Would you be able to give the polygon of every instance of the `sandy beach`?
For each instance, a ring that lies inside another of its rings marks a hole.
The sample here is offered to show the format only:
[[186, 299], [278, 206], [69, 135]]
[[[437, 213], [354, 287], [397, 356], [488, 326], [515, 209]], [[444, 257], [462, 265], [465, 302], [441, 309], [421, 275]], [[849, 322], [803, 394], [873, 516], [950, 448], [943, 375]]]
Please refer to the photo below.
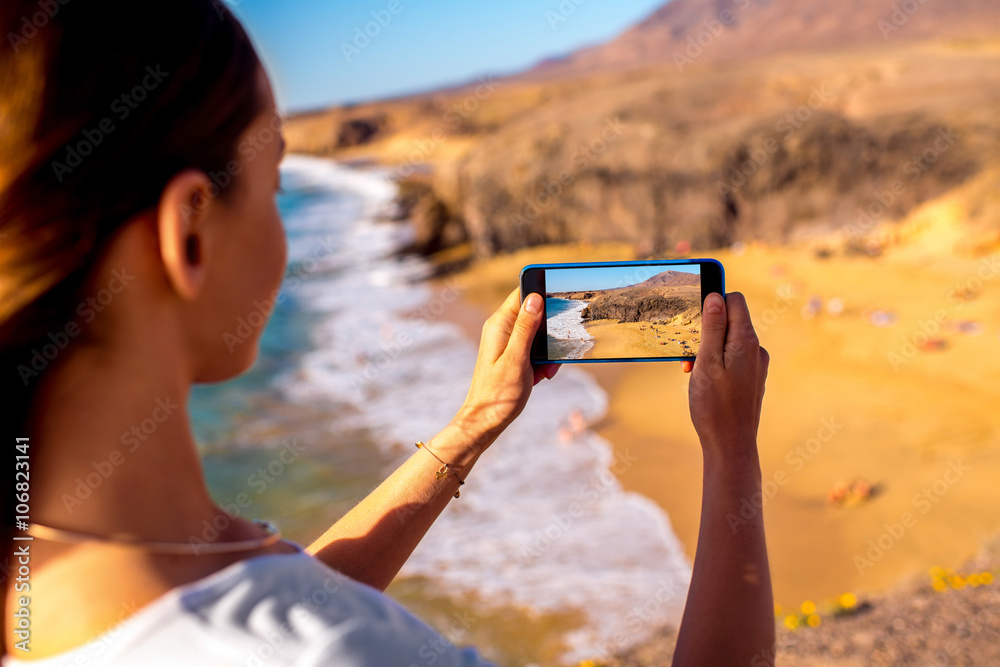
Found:
[[700, 342], [699, 333], [690, 326], [686, 327], [669, 323], [623, 323], [606, 319], [586, 322], [585, 327], [589, 334], [594, 337], [594, 346], [584, 354], [584, 359], [670, 357], [693, 356]]
[[[991, 256], [946, 256], [918, 240], [883, 257], [830, 255], [807, 248], [750, 247], [741, 253], [710, 253], [725, 264], [729, 288], [746, 294], [760, 339], [772, 356], [759, 442], [765, 492], [763, 501], [776, 602], [786, 608], [808, 601], [832, 600], [846, 592], [861, 594], [889, 589], [904, 579], [924, 575], [931, 566], [958, 567], [1000, 528], [995, 509], [1000, 503], [1000, 456], [995, 446], [1000, 430], [1000, 415], [994, 410], [1000, 391], [994, 380], [999, 370], [1000, 300], [988, 297], [1000, 284], [1000, 270], [989, 271]], [[691, 557], [696, 543], [701, 487], [701, 451], [688, 415], [687, 380], [677, 363], [636, 363], [587, 366], [610, 396], [608, 415], [593, 428], [617, 447], [641, 458], [621, 476], [622, 483], [662, 505]], [[460, 275], [464, 301], [482, 314], [493, 309], [516, 284], [517, 271], [527, 263], [632, 259], [628, 247], [580, 245], [536, 248], [475, 265]], [[831, 506], [827, 494], [839, 482], [863, 478], [876, 492], [866, 500]]]

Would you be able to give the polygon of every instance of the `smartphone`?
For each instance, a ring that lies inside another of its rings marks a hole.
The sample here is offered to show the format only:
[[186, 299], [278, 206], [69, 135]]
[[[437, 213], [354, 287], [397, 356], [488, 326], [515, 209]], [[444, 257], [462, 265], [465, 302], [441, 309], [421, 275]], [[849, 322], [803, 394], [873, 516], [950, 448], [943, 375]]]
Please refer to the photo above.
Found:
[[535, 364], [694, 360], [701, 342], [702, 305], [708, 294], [714, 292], [724, 295], [724, 269], [718, 261], [711, 259], [693, 259], [532, 265], [523, 268], [520, 275], [521, 301], [533, 292], [544, 296], [545, 316], [532, 345], [531, 360]]

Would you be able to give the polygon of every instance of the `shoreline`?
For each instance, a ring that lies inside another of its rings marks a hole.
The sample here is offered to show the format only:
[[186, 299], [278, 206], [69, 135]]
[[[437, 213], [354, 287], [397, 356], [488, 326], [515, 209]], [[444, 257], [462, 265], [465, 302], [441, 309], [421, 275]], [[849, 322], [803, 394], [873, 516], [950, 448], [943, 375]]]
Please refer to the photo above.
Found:
[[[739, 256], [720, 251], [731, 285], [747, 295], [761, 340], [773, 356], [760, 434], [761, 465], [765, 488], [764, 509], [776, 602], [788, 608], [809, 600], [819, 604], [850, 592], [862, 595], [890, 591], [932, 566], [954, 566], [975, 555], [983, 542], [1000, 532], [1000, 523], [989, 509], [1000, 502], [1000, 458], [991, 455], [992, 434], [1000, 432], [1000, 422], [988, 408], [998, 391], [988, 383], [1000, 361], [990, 354], [1000, 313], [987, 322], [991, 335], [965, 338], [952, 333], [950, 355], [923, 353], [907, 367], [910, 373], [897, 373], [886, 360], [905, 335], [919, 329], [920, 318], [928, 312], [927, 297], [945, 293], [944, 285], [959, 284], [979, 266], [977, 261], [950, 262], [931, 275], [924, 263], [901, 258], [889, 273], [884, 260], [854, 259], [821, 262], [800, 249], [760, 247]], [[588, 364], [586, 369], [610, 397], [606, 417], [589, 426], [619, 453], [629, 450], [641, 461], [618, 476], [625, 488], [650, 498], [664, 509], [689, 558], [694, 558], [701, 497], [701, 450], [687, 412], [687, 377], [676, 363]], [[465, 284], [460, 302], [480, 313], [474, 331], [515, 284], [520, 267], [529, 263], [621, 259], [622, 247], [552, 246], [536, 248], [476, 264], [456, 275]], [[833, 482], [863, 476], [880, 489], [875, 498], [855, 506], [827, 507], [826, 496]], [[912, 498], [942, 478], [951, 459], [976, 465], [924, 514]], [[835, 296], [855, 294], [840, 317], [803, 318], [798, 314], [813, 293]], [[894, 327], [873, 327], [866, 318], [872, 307], [889, 302], [902, 321]], [[908, 511], [920, 519], [910, 535], [898, 541], [883, 534]], [[985, 320], [992, 312], [982, 298], [955, 315]]]

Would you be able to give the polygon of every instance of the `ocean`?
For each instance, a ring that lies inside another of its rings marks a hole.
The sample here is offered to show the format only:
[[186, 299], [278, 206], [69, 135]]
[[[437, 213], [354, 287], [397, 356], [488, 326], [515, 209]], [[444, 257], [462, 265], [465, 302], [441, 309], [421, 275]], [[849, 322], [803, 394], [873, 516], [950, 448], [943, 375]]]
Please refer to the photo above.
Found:
[[[415, 450], [414, 441], [429, 439], [448, 422], [465, 397], [478, 349], [459, 327], [441, 317], [446, 305], [462, 296], [455, 284], [426, 281], [430, 268], [423, 259], [396, 255], [413, 234], [407, 224], [387, 221], [394, 206], [395, 184], [377, 169], [362, 170], [303, 156], [289, 156], [282, 165], [284, 193], [278, 197], [289, 241], [289, 264], [280, 299], [261, 341], [261, 355], [251, 371], [228, 383], [196, 388], [190, 405], [209, 483], [216, 501], [225, 504], [244, 492], [252, 499], [245, 515], [273, 520], [289, 538], [307, 545]], [[525, 411], [477, 463], [459, 499], [451, 501], [388, 591], [456, 643], [476, 645], [489, 657], [505, 665], [550, 664], [598, 658], [642, 641], [659, 625], [678, 622], [692, 570], [664, 512], [648, 498], [623, 490], [614, 473], [638, 464], [623, 445], [619, 454], [589, 429], [568, 429], [571, 413], [591, 424], [605, 415], [607, 396], [587, 372], [565, 366], [554, 380], [537, 386]]]
[[582, 312], [588, 304], [584, 301], [548, 297], [546, 301], [547, 329], [547, 347], [549, 359], [582, 359], [587, 351], [593, 347], [593, 337], [589, 334], [584, 326], [582, 318]]

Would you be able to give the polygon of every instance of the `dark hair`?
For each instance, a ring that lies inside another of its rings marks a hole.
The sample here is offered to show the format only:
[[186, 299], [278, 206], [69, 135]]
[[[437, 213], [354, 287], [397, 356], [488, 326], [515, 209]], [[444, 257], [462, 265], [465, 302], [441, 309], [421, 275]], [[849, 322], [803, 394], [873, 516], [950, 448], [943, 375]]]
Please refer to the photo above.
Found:
[[[89, 3], [78, 0], [4, 0], [0, 5], [0, 179], [0, 395], [3, 401], [3, 445], [10, 454], [16, 437], [29, 437], [27, 420], [38, 379], [31, 357], [72, 320], [84, 283], [110, 239], [126, 220], [156, 205], [166, 183], [181, 170], [196, 167], [207, 174], [223, 170], [236, 155], [239, 137], [263, 109], [256, 80], [260, 63], [248, 35], [221, 0], [110, 0]], [[13, 464], [0, 471], [0, 535], [9, 555], [13, 522]]]

